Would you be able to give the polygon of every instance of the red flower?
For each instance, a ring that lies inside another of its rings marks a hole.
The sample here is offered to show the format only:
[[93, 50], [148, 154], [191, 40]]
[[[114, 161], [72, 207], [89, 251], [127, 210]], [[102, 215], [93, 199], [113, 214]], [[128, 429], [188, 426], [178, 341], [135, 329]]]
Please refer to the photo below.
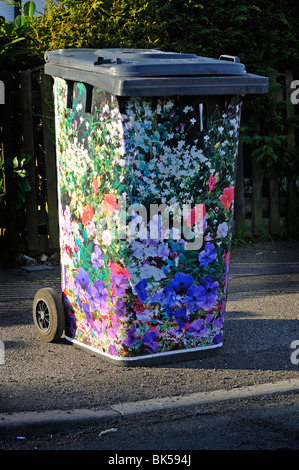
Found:
[[89, 204], [83, 209], [82, 218], [82, 222], [85, 226], [89, 221], [90, 223], [93, 219], [94, 214], [92, 206]]
[[232, 186], [224, 189], [223, 193], [224, 194], [220, 196], [220, 200], [221, 202], [227, 210], [229, 209], [234, 199], [234, 187]]
[[108, 265], [110, 269], [112, 275], [115, 274], [123, 274], [128, 280], [130, 277], [130, 273], [124, 268], [120, 265], [116, 263], [111, 263], [111, 262], [110, 258], [109, 261]]
[[206, 214], [206, 210], [204, 204], [199, 204], [193, 208], [189, 213], [188, 215], [184, 217], [187, 223], [187, 227], [191, 227], [194, 223], [202, 221]]

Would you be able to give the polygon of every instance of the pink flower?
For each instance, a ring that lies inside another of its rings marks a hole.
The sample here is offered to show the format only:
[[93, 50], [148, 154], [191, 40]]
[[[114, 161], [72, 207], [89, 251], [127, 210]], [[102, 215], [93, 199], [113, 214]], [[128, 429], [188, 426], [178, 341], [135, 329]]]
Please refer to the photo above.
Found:
[[108, 194], [110, 195], [106, 195], [102, 204], [108, 216], [109, 218], [113, 212], [118, 209], [118, 205], [113, 194]]
[[230, 253], [231, 252], [227, 252], [227, 253], [224, 259], [225, 264], [228, 264], [229, 263]]
[[220, 200], [221, 202], [227, 210], [229, 209], [234, 199], [234, 187], [232, 186], [224, 189], [223, 193], [220, 197]]
[[111, 263], [111, 262], [110, 258], [109, 261], [108, 265], [111, 271], [111, 274], [123, 274], [128, 280], [130, 277], [130, 273], [124, 268], [120, 265], [116, 263]]
[[212, 175], [211, 174], [208, 180], [209, 190], [210, 191], [212, 191], [214, 189], [216, 182], [216, 177]]
[[97, 194], [99, 185], [98, 183], [98, 179], [96, 178], [94, 178], [93, 181], [92, 186], [93, 184], [93, 190], [94, 194]]
[[206, 209], [204, 205], [200, 203], [191, 210], [188, 215], [184, 217], [186, 221], [188, 227], [191, 227], [194, 223], [202, 221], [206, 214]]

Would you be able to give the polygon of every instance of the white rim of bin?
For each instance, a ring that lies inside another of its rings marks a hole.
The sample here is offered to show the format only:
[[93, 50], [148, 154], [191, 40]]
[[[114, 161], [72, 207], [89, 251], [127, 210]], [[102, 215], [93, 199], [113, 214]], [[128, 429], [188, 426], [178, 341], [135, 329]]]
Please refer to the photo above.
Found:
[[[64, 336], [66, 340], [83, 349], [86, 349], [93, 352], [95, 355], [103, 356], [111, 362], [115, 363], [119, 363], [120, 365], [124, 365], [124, 363], [130, 364], [143, 363], [150, 362], [154, 363], [163, 362], [163, 359], [171, 358], [174, 362], [180, 355], [182, 359], [182, 355], [190, 356], [194, 353], [199, 355], [196, 357], [200, 358], [200, 353], [211, 352], [214, 350], [220, 349], [223, 345], [223, 342], [213, 345], [171, 351], [152, 354], [147, 354], [142, 356], [128, 357], [124, 357], [114, 356], [107, 353], [101, 351], [91, 346], [85, 344], [77, 340], [67, 336]], [[185, 360], [188, 360], [187, 356]]]

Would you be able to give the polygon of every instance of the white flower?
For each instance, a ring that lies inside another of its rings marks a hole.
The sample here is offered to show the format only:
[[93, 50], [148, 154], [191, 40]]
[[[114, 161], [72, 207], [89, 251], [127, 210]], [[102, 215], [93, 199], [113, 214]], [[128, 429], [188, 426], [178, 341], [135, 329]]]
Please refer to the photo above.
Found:
[[185, 114], [189, 112], [187, 111], [193, 111], [193, 107], [189, 106], [186, 106], [183, 110], [183, 111]]
[[217, 236], [220, 237], [226, 237], [226, 236], [228, 232], [228, 226], [226, 222], [222, 222], [224, 223], [219, 224], [217, 231]]
[[103, 234], [102, 239], [104, 244], [110, 246], [111, 244], [112, 239], [111, 232], [107, 229], [103, 231]]
[[146, 265], [141, 266], [140, 271], [141, 278], [149, 278], [153, 277], [154, 279], [158, 281], [166, 277], [162, 269], [151, 266], [146, 264]]

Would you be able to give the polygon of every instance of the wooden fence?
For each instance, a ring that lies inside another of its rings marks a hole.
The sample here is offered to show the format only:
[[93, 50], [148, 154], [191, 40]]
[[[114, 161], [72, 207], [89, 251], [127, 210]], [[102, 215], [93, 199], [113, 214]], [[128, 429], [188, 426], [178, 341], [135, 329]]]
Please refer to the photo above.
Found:
[[[26, 200], [23, 208], [16, 210], [15, 181], [11, 167], [4, 167], [5, 207], [0, 208], [0, 246], [13, 253], [39, 254], [59, 251], [59, 246], [55, 147], [54, 126], [54, 110], [52, 88], [52, 78], [43, 74], [43, 67], [35, 69], [23, 71], [18, 79], [13, 80], [8, 72], [0, 72], [0, 78], [5, 84], [5, 104], [0, 106], [0, 139], [2, 159], [13, 158], [21, 152], [28, 154], [32, 157], [26, 167], [31, 188], [26, 194]], [[297, 184], [287, 175], [283, 178], [268, 177], [258, 159], [250, 156], [241, 144], [239, 148], [237, 179], [235, 194], [235, 204], [234, 233], [237, 237], [268, 235], [279, 236], [285, 231], [292, 235], [299, 206]], [[295, 134], [291, 132], [288, 145], [295, 147]], [[288, 110], [288, 118], [294, 114], [294, 108], [289, 99]], [[293, 76], [286, 74], [287, 80], [291, 80]]]
[[59, 250], [58, 219], [55, 146], [54, 127], [54, 114], [52, 88], [52, 78], [43, 73], [43, 67], [35, 69], [23, 71], [18, 79], [14, 79], [8, 72], [0, 73], [0, 79], [5, 83], [5, 104], [0, 106], [0, 126], [1, 130], [0, 139], [2, 150], [2, 159], [13, 158], [21, 153], [29, 154], [31, 158], [25, 168], [27, 172], [31, 190], [26, 193], [25, 203], [22, 209], [16, 210], [16, 183], [12, 169], [8, 166], [4, 166], [4, 175], [6, 198], [6, 204], [0, 213], [0, 241], [10, 252], [38, 254], [44, 252], [53, 252]]

